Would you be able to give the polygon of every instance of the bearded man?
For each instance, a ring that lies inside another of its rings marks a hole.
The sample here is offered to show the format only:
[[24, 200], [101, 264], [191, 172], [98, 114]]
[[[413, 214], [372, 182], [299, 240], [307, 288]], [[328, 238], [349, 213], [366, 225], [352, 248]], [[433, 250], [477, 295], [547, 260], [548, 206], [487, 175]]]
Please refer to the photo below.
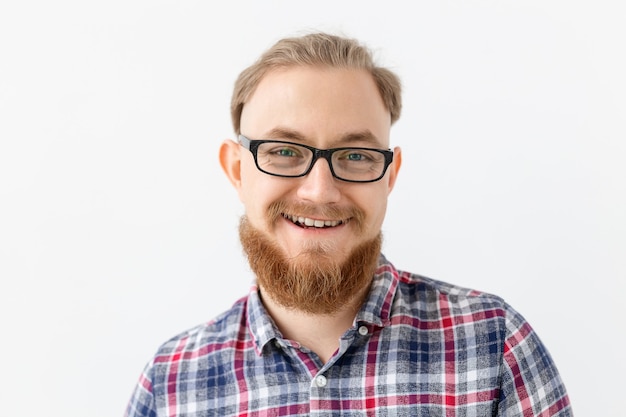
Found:
[[390, 131], [401, 112], [401, 84], [396, 74], [375, 64], [370, 51], [356, 40], [324, 33], [281, 39], [240, 75], [235, 84], [231, 110], [236, 140], [226, 140], [219, 149], [220, 163], [246, 209], [240, 223], [240, 240], [256, 279], [249, 294], [216, 319], [181, 334], [163, 344], [142, 375], [127, 409], [127, 416], [335, 416], [346, 415], [391, 416], [572, 416], [568, 395], [548, 351], [525, 319], [501, 298], [396, 269], [381, 253], [381, 229], [390, 195], [403, 162], [400, 147], [390, 147]]

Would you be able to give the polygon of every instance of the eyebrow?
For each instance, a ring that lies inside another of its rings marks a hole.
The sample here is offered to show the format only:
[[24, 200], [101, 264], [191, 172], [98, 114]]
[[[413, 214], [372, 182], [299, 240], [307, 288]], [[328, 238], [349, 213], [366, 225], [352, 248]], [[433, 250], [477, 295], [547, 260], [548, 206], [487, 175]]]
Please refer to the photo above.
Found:
[[[356, 142], [359, 142], [373, 145], [377, 147], [381, 146], [380, 142], [374, 134], [366, 128], [365, 130], [353, 132], [349, 132], [342, 135], [334, 142], [333, 146], [346, 145]], [[300, 142], [305, 144], [309, 144], [312, 142], [305, 135], [293, 129], [277, 127], [272, 129], [264, 135], [266, 139], [277, 139]]]

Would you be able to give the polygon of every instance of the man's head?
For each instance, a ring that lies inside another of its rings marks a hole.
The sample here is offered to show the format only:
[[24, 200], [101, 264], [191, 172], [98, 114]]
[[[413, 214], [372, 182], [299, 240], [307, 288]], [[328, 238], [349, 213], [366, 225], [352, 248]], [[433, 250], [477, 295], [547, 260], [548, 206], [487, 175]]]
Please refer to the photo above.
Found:
[[[225, 141], [220, 150], [220, 161], [228, 177], [237, 190], [246, 212], [240, 230], [242, 244], [258, 280], [262, 294], [287, 307], [314, 313], [331, 313], [346, 303], [366, 293], [380, 252], [381, 232], [388, 196], [394, 186], [401, 161], [400, 148], [388, 152], [390, 126], [399, 117], [401, 104], [399, 79], [388, 70], [375, 66], [368, 50], [352, 40], [324, 34], [315, 34], [279, 41], [252, 66], [244, 71], [236, 82], [232, 105], [233, 124], [236, 132], [241, 134], [240, 143]], [[329, 152], [325, 149], [348, 148]]]

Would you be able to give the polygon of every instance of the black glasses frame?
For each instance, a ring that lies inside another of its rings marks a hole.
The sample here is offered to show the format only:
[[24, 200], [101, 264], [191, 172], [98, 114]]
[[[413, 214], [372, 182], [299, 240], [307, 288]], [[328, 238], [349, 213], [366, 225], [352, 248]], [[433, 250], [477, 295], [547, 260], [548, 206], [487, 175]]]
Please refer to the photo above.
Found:
[[[390, 149], [385, 150], [381, 149], [361, 147], [345, 147], [326, 149], [321, 149], [298, 143], [275, 140], [252, 140], [243, 135], [239, 135], [239, 141], [241, 145], [252, 153], [257, 169], [266, 174], [279, 177], [290, 178], [302, 177], [309, 174], [317, 160], [321, 158], [325, 159], [328, 163], [331, 173], [333, 177], [342, 181], [358, 183], [366, 183], [375, 182], [382, 179], [393, 160], [393, 151]], [[257, 157], [258, 147], [264, 143], [277, 143], [294, 145], [306, 148], [312, 151], [313, 155], [312, 159], [307, 169], [302, 174], [294, 175], [286, 175], [269, 172], [261, 168], [258, 162]], [[368, 180], [355, 180], [342, 178], [335, 173], [332, 162], [332, 154], [337, 151], [349, 150], [347, 149], [374, 151], [381, 153], [384, 157], [385, 161], [384, 167], [381, 174], [376, 178]]]

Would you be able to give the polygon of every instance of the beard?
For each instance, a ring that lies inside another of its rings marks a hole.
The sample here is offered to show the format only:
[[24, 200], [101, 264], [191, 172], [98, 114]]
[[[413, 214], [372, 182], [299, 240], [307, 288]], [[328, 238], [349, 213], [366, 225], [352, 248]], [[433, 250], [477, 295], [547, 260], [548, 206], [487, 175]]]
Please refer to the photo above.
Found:
[[[305, 244], [302, 252], [294, 258], [288, 258], [275, 243], [262, 232], [252, 226], [246, 216], [242, 216], [239, 228], [240, 239], [251, 269], [255, 273], [261, 290], [277, 303], [286, 308], [312, 314], [331, 314], [350, 306], [358, 308], [368, 293], [377, 264], [382, 244], [382, 233], [354, 248], [343, 263], [336, 260], [337, 249], [331, 244], [317, 243]], [[273, 213], [286, 212], [275, 206]], [[355, 216], [358, 223], [363, 216]], [[356, 224], [357, 230], [361, 230], [361, 224]], [[275, 215], [269, 217], [274, 220]]]

